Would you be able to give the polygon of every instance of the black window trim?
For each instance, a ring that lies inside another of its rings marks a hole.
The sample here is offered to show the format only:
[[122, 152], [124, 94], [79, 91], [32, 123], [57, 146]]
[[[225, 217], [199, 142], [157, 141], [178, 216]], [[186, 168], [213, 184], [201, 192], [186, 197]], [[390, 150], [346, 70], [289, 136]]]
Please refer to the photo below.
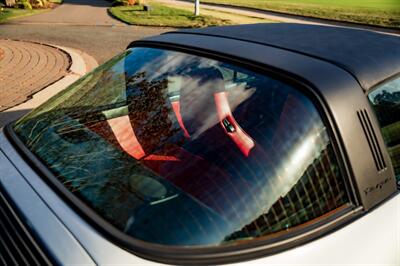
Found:
[[151, 41], [137, 41], [131, 44], [128, 48], [138, 47], [166, 49], [205, 57], [245, 67], [250, 70], [260, 73], [292, 85], [310, 99], [316, 108], [327, 129], [334, 152], [339, 165], [340, 171], [343, 176], [350, 204], [346, 204], [321, 217], [311, 220], [305, 228], [301, 225], [293, 227], [289, 232], [255, 239], [239, 245], [231, 245], [212, 247], [188, 247], [166, 246], [147, 242], [128, 236], [113, 226], [62, 185], [54, 175], [22, 142], [12, 128], [13, 122], [5, 126], [5, 134], [10, 141], [25, 160], [40, 176], [44, 176], [43, 180], [63, 199], [105, 238], [138, 256], [147, 259], [163, 263], [178, 264], [194, 264], [198, 265], [209, 264], [221, 264], [230, 263], [253, 259], [278, 253], [314, 240], [355, 220], [363, 214], [363, 208], [360, 203], [351, 168], [337, 127], [327, 106], [323, 99], [310, 83], [298, 76], [273, 67], [250, 61], [246, 59], [218, 53], [211, 53], [206, 50], [195, 49], [181, 45], [173, 45]]

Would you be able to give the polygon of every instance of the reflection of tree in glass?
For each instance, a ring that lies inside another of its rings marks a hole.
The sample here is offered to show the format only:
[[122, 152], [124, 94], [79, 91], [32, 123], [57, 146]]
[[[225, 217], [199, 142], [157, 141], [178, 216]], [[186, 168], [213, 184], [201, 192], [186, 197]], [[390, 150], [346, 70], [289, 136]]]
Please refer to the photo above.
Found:
[[[78, 103], [82, 106], [88, 106], [88, 103], [83, 104], [85, 99], [87, 101], [91, 99], [83, 97], [97, 84], [98, 84], [103, 74], [111, 70], [112, 67], [118, 64], [130, 51], [128, 51], [111, 59], [104, 64], [98, 67], [95, 71], [88, 74], [59, 93], [48, 101], [37, 108], [36, 108], [34, 112], [29, 113], [20, 120], [19, 119], [18, 124], [27, 122], [28, 120], [32, 119], [40, 114], [47, 112], [51, 110], [55, 110], [59, 113], [62, 114], [64, 110], [62, 109], [71, 107], [71, 105], [75, 106], [79, 106]], [[94, 101], [97, 98], [93, 98]], [[96, 104], [98, 106], [97, 101]]]
[[164, 142], [178, 132], [172, 128], [172, 123], [169, 117], [171, 111], [171, 107], [167, 95], [168, 81], [166, 77], [155, 80], [146, 80], [146, 72], [140, 72], [128, 78], [127, 83], [127, 100], [129, 107], [129, 115], [131, 123], [135, 130], [135, 133], [143, 149], [148, 153], [154, 150], [159, 144]]
[[389, 84], [387, 85], [389, 90], [384, 89], [374, 96], [373, 95], [372, 103], [379, 122], [381, 127], [382, 133], [390, 156], [392, 160], [393, 165], [398, 182], [400, 181], [400, 92], [396, 82], [393, 85]]
[[382, 127], [389, 125], [398, 121], [398, 119], [400, 116], [400, 91], [394, 92], [388, 92], [387, 90], [383, 90], [382, 92], [374, 96], [373, 100], [373, 104], [379, 121]]

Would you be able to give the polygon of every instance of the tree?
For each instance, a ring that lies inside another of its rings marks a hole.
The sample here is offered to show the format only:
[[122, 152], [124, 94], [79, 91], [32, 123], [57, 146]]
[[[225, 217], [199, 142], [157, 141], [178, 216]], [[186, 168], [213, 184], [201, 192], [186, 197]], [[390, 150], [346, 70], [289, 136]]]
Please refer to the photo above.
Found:
[[195, 0], [195, 13], [194, 11], [195, 15], [195, 16], [199, 16], [200, 14], [200, 1], [199, 0]]

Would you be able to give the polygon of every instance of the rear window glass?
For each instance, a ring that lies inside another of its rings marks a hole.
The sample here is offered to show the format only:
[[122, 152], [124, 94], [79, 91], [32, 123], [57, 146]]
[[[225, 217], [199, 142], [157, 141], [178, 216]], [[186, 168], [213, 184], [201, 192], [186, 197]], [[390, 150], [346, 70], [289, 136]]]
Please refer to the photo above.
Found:
[[17, 122], [13, 128], [24, 143], [48, 168], [64, 186], [115, 227], [132, 237], [149, 242], [167, 245], [196, 246], [222, 245], [269, 235], [276, 232], [287, 231], [345, 205], [349, 202], [344, 183], [328, 132], [316, 108], [308, 98], [290, 85], [264, 75], [226, 63], [179, 52], [149, 48], [133, 48], [107, 62]]

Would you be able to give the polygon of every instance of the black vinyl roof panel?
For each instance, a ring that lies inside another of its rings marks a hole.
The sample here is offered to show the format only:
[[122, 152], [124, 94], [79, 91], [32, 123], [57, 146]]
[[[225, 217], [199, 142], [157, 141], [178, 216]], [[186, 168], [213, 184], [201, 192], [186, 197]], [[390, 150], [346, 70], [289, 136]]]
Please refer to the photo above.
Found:
[[344, 69], [352, 74], [359, 82], [363, 89], [367, 90], [378, 83], [388, 78], [400, 73], [400, 36], [377, 33], [371, 31], [329, 26], [312, 25], [285, 23], [269, 23], [267, 24], [256, 24], [214, 27], [184, 30], [172, 33], [209, 35], [242, 40], [277, 47], [318, 58], [332, 63]]

